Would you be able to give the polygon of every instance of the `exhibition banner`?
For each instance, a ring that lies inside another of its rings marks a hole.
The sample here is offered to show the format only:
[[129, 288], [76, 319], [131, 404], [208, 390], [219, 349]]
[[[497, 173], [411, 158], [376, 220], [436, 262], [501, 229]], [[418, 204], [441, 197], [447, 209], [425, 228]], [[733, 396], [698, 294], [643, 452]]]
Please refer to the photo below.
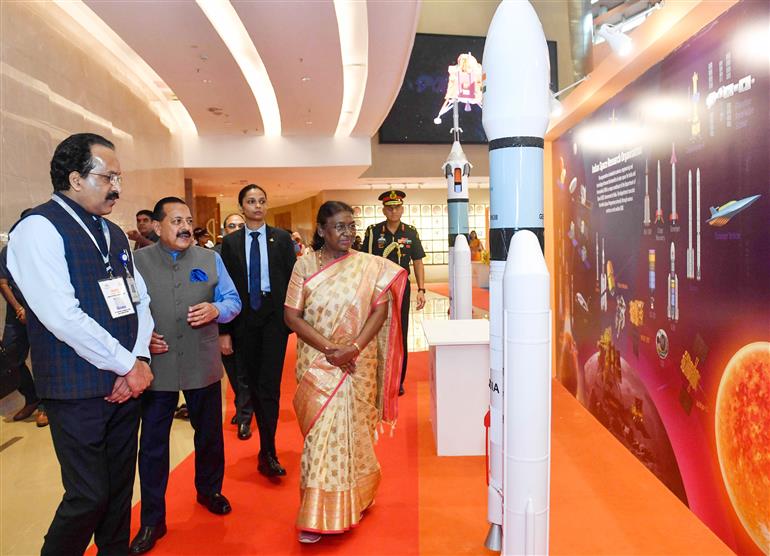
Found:
[[770, 554], [770, 140], [770, 2], [744, 1], [733, 7], [553, 143], [554, 176], [557, 333], [557, 377], [598, 420], [732, 548], [742, 554]]

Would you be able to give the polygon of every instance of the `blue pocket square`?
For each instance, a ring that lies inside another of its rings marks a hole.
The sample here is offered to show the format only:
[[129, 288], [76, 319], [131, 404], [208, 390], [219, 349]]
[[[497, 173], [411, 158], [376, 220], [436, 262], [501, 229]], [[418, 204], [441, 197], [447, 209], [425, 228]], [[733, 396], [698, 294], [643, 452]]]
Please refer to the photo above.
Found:
[[190, 282], [208, 282], [208, 277], [207, 273], [203, 270], [198, 268], [193, 268], [190, 273]]

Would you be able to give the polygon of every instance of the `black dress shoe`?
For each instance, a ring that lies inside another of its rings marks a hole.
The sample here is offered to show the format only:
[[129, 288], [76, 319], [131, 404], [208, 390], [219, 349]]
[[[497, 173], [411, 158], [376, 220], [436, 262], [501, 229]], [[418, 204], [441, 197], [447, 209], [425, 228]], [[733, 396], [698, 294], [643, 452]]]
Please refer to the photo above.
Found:
[[133, 555], [146, 553], [152, 549], [158, 540], [166, 534], [167, 530], [165, 523], [157, 526], [142, 526], [137, 534], [131, 542], [129, 552]]
[[215, 493], [209, 496], [206, 496], [199, 493], [197, 495], [197, 502], [203, 505], [212, 513], [219, 515], [225, 515], [231, 513], [231, 507], [229, 501], [220, 493]]
[[403, 396], [405, 393], [405, 391], [403, 386], [402, 384], [399, 388], [399, 392], [398, 394], [399, 396]]
[[268, 477], [274, 477], [285, 476], [286, 472], [274, 455], [268, 454], [268, 455], [259, 455], [258, 471], [262, 474]]
[[241, 440], [248, 440], [252, 435], [249, 424], [245, 423], [241, 423], [238, 427], [238, 438]]
[[26, 404], [12, 417], [13, 421], [22, 421], [30, 417], [34, 413], [38, 406], [40, 402], [37, 401], [32, 403]]
[[237, 425], [238, 423], [237, 418], [237, 414], [231, 418], [230, 423], [232, 425]]

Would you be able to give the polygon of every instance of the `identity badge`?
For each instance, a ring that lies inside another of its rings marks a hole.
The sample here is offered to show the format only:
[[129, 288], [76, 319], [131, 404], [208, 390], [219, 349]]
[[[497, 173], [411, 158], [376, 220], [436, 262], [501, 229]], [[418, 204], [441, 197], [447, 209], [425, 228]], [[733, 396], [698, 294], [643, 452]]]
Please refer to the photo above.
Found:
[[113, 319], [136, 313], [134, 307], [131, 301], [131, 298], [127, 290], [125, 281], [121, 278], [113, 278], [98, 281], [103, 296]]
[[133, 303], [138, 304], [140, 300], [139, 292], [134, 279], [131, 275], [127, 275], [125, 278], [129, 293], [130, 293], [131, 299]]

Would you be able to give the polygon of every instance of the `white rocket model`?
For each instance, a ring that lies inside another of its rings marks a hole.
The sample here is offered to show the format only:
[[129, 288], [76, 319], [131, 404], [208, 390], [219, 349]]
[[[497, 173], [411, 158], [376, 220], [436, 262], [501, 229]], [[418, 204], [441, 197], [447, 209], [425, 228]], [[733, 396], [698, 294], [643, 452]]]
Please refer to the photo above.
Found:
[[454, 301], [458, 286], [466, 290], [461, 295], [465, 298], [471, 298], [472, 284], [471, 280], [459, 284], [455, 282], [455, 249], [457, 237], [462, 234], [466, 239], [466, 247], [469, 229], [468, 206], [469, 202], [468, 179], [472, 166], [467, 159], [464, 153], [459, 140], [458, 103], [454, 103], [453, 109], [454, 123], [452, 130], [454, 137], [452, 148], [443, 168], [447, 182], [448, 222], [448, 255], [450, 314], [450, 319], [469, 318], [473, 317], [460, 317], [454, 309]]
[[606, 312], [608, 308], [608, 286], [606, 269], [605, 258], [604, 238], [602, 238], [601, 261], [600, 290], [600, 308], [602, 312]]
[[675, 246], [672, 241], [670, 249], [671, 268], [668, 279], [668, 298], [667, 315], [669, 320], [676, 323], [679, 319], [678, 286], [678, 278], [675, 272]]
[[645, 185], [644, 208], [644, 217], [643, 224], [648, 227], [651, 223], [650, 216], [650, 202], [648, 186], [648, 162], [649, 161], [645, 160]]
[[454, 290], [451, 298], [450, 313], [452, 319], [472, 319], [472, 277], [471, 254], [468, 242], [465, 235], [460, 234], [456, 236], [454, 247], [454, 257], [452, 269], [453, 276], [451, 278], [454, 285]]
[[686, 277], [689, 279], [695, 279], [695, 253], [693, 247], [693, 217], [692, 194], [692, 172], [690, 169], [688, 172], [688, 247], [686, 253]]
[[658, 223], [662, 224], [664, 223], [662, 207], [661, 194], [661, 182], [660, 159], [657, 162], [657, 207], [655, 217], [655, 223], [658, 224]]
[[700, 198], [700, 170], [698, 167], [696, 170], [696, 270], [695, 274], [697, 282], [701, 280], [701, 237]]
[[[507, 554], [542, 554], [548, 552], [548, 513], [550, 382], [548, 277], [542, 257], [543, 235], [543, 139], [548, 123], [550, 102], [548, 49], [540, 21], [529, 2], [518, 0], [503, 0], [497, 8], [488, 31], [483, 58], [485, 70], [483, 125], [489, 141], [490, 165], [490, 480], [488, 492], [488, 518], [491, 525], [485, 546]], [[532, 249], [538, 242], [540, 250]]]
[[503, 486], [504, 514], [503, 555], [539, 555], [548, 553], [551, 395], [551, 337], [550, 278], [537, 236], [526, 230], [513, 235], [504, 274], [504, 396], [506, 400], [504, 418], [504, 452], [505, 456]]
[[676, 166], [677, 160], [675, 150], [675, 144], [672, 143], [672, 154], [671, 159], [672, 175], [671, 179], [672, 197], [672, 211], [669, 216], [670, 221], [672, 226], [676, 226], [678, 223], [678, 215], [676, 207]]

